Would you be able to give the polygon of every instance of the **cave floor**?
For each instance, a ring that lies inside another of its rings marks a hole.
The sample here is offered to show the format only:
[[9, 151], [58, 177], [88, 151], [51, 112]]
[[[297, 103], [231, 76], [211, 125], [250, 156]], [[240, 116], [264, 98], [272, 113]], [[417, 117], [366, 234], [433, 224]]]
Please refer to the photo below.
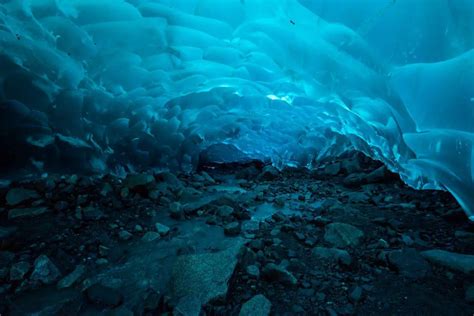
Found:
[[[187, 315], [369, 315], [472, 315], [474, 311], [474, 257], [464, 256], [461, 261], [458, 254], [474, 254], [474, 228], [450, 194], [437, 191], [418, 191], [410, 188], [375, 162], [356, 156], [335, 161], [315, 171], [288, 169], [281, 171], [257, 163], [207, 166], [195, 174], [175, 176], [169, 173], [131, 175], [124, 180], [110, 175], [99, 177], [50, 175], [39, 178], [3, 184], [0, 194], [0, 315], [157, 315], [164, 314]], [[432, 252], [435, 248], [449, 252]]]

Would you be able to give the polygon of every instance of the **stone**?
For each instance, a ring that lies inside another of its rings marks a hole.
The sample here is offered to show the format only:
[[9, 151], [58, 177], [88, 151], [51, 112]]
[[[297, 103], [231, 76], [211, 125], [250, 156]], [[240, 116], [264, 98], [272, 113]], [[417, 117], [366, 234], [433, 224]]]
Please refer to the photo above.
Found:
[[257, 179], [261, 181], [269, 181], [274, 180], [279, 177], [279, 173], [278, 169], [270, 165], [269, 166], [265, 166], [262, 171], [258, 176]]
[[169, 205], [170, 210], [170, 216], [175, 219], [180, 219], [184, 217], [184, 212], [180, 203], [178, 202], [174, 202]]
[[125, 230], [121, 230], [119, 233], [119, 239], [125, 241], [130, 240], [133, 236], [134, 235], [129, 232]]
[[82, 210], [82, 216], [84, 220], [99, 220], [103, 218], [104, 217], [104, 213], [99, 209], [91, 206], [92, 207], [87, 207]]
[[469, 285], [471, 286], [468, 286], [465, 292], [465, 300], [469, 303], [474, 303], [474, 285]]
[[239, 222], [233, 222], [224, 226], [224, 233], [228, 236], [235, 236], [239, 234], [241, 230], [241, 228]]
[[147, 242], [151, 242], [160, 238], [162, 236], [159, 233], [155, 232], [147, 232], [141, 239], [142, 241]]
[[116, 307], [120, 305], [123, 301], [123, 297], [121, 293], [117, 290], [111, 287], [109, 287], [99, 283], [98, 283], [91, 286], [85, 291], [87, 299], [93, 304], [100, 306], [107, 307]]
[[167, 226], [160, 223], [156, 223], [155, 225], [156, 231], [161, 235], [159, 236], [164, 236], [168, 234], [170, 232], [170, 228]]
[[39, 194], [35, 191], [27, 189], [19, 188], [14, 188], [10, 190], [9, 190], [6, 196], [6, 200], [7, 204], [11, 206], [15, 206], [22, 203], [30, 200], [40, 198]]
[[246, 269], [247, 274], [253, 277], [258, 279], [260, 276], [260, 272], [259, 268], [255, 265], [248, 265]]
[[421, 254], [424, 258], [433, 263], [450, 269], [459, 271], [468, 274], [474, 274], [474, 255], [470, 255], [457, 253], [434, 249], [421, 252]]
[[352, 263], [352, 259], [349, 253], [345, 250], [334, 248], [319, 247], [315, 247], [312, 252], [312, 255], [316, 258], [333, 262], [341, 263], [342, 264], [348, 266]]
[[140, 186], [145, 186], [154, 182], [155, 180], [154, 176], [149, 174], [128, 174], [124, 181], [123, 185], [129, 189], [134, 189]]
[[260, 294], [255, 296], [245, 303], [243, 304], [239, 314], [239, 316], [266, 316], [270, 315], [271, 307], [272, 307], [271, 303], [264, 295]]
[[77, 283], [80, 282], [84, 275], [86, 271], [86, 267], [83, 265], [78, 265], [73, 271], [58, 282], [57, 287], [59, 289], [67, 288], [72, 286]]
[[28, 262], [24, 261], [20, 261], [12, 265], [10, 269], [10, 280], [13, 281], [18, 281], [23, 279], [25, 275], [30, 271], [31, 266]]
[[297, 280], [293, 275], [293, 274], [281, 266], [279, 266], [273, 263], [269, 263], [263, 268], [262, 273], [263, 278], [267, 280], [267, 281], [276, 282], [282, 283], [282, 284], [290, 286], [295, 285], [297, 284]]
[[217, 209], [217, 214], [221, 217], [228, 217], [232, 215], [234, 211], [235, 210], [231, 207], [227, 205], [222, 205], [224, 206], [219, 206]]
[[4, 227], [0, 226], [0, 242], [7, 239], [17, 230], [16, 227]]
[[363, 289], [359, 286], [356, 286], [351, 292], [349, 295], [349, 298], [351, 302], [355, 303], [359, 302], [362, 298], [363, 293]]
[[325, 165], [324, 172], [325, 174], [334, 176], [338, 174], [341, 170], [341, 164], [337, 162], [335, 163], [330, 164], [326, 166]]
[[415, 249], [411, 248], [405, 248], [400, 250], [396, 250], [388, 252], [387, 257], [389, 265], [397, 271], [402, 275], [410, 279], [414, 279], [414, 280], [423, 278], [427, 276], [431, 273], [431, 268], [428, 263]]
[[34, 269], [31, 275], [30, 279], [34, 281], [39, 281], [45, 284], [51, 284], [55, 282], [60, 278], [61, 274], [57, 267], [54, 264], [46, 255], [41, 255], [35, 260], [34, 265]]
[[171, 298], [177, 303], [175, 310], [182, 315], [199, 315], [202, 305], [214, 300], [222, 299], [227, 295], [228, 287], [228, 283], [234, 271], [238, 261], [238, 255], [242, 246], [243, 241], [239, 240], [232, 246], [228, 247], [222, 251], [211, 253], [205, 253], [179, 256], [176, 261], [173, 267], [170, 280]]
[[336, 247], [357, 246], [364, 235], [362, 231], [352, 225], [343, 223], [331, 223], [326, 226], [326, 231], [324, 236], [324, 240]]
[[31, 208], [21, 208], [11, 209], [8, 214], [8, 219], [19, 219], [36, 217], [50, 212], [51, 211], [49, 208], [45, 207], [33, 207]]

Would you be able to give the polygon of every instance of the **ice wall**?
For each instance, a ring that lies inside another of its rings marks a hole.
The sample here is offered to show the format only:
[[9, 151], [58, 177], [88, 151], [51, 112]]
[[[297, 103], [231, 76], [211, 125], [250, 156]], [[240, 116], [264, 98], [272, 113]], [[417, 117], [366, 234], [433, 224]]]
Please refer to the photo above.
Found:
[[326, 158], [354, 148], [383, 161], [409, 184], [418, 188], [449, 189], [470, 215], [474, 215], [474, 87], [474, 8], [470, 0], [191, 0], [0, 0], [0, 142], [5, 151], [0, 160], [4, 172], [21, 170], [33, 165], [37, 170], [96, 171], [112, 170], [118, 172], [155, 167], [190, 170], [196, 166], [201, 151], [213, 145], [223, 143], [249, 157], [269, 159], [276, 165], [299, 165], [311, 167]]

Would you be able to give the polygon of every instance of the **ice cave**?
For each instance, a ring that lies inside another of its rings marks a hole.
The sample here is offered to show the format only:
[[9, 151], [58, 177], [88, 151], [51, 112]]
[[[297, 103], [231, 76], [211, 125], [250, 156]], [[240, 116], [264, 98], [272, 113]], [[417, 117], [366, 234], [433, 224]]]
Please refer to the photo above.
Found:
[[474, 309], [474, 0], [0, 0], [0, 315], [473, 315]]

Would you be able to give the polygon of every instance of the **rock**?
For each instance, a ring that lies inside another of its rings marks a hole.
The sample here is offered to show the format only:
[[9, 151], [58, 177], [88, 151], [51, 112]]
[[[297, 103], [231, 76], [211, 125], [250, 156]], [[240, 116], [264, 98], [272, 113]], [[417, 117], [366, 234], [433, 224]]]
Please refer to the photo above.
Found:
[[288, 271], [284, 268], [273, 263], [269, 263], [263, 268], [262, 273], [263, 278], [267, 280], [268, 281], [275, 282], [279, 282], [285, 285], [292, 286], [290, 285], [295, 285], [297, 284], [297, 280], [293, 275], [292, 273]]
[[315, 258], [331, 261], [340, 263], [344, 265], [348, 266], [352, 263], [352, 259], [349, 253], [345, 250], [334, 248], [317, 247], [313, 249], [312, 254]]
[[276, 168], [270, 165], [269, 166], [265, 166], [262, 171], [257, 178], [258, 180], [263, 181], [271, 181], [276, 179], [279, 175], [279, 170]]
[[266, 316], [270, 315], [271, 307], [271, 303], [264, 295], [260, 294], [255, 296], [245, 303], [243, 304], [239, 314], [239, 316]]
[[233, 222], [224, 226], [224, 231], [225, 235], [230, 236], [235, 236], [239, 234], [241, 230], [241, 228], [239, 222]]
[[157, 232], [147, 232], [142, 238], [141, 240], [147, 242], [151, 242], [160, 238], [162, 236]]
[[145, 186], [154, 182], [155, 180], [154, 176], [149, 174], [128, 174], [123, 184], [129, 189], [134, 189], [140, 186]]
[[426, 259], [431, 262], [445, 267], [454, 270], [460, 271], [467, 274], [474, 274], [474, 255], [461, 254], [442, 250], [436, 250], [421, 251], [421, 255]]
[[10, 269], [10, 280], [13, 281], [18, 281], [23, 279], [25, 275], [30, 271], [31, 266], [28, 262], [24, 261], [20, 261], [12, 265]]
[[170, 228], [167, 226], [160, 223], [156, 223], [155, 226], [155, 227], [157, 231], [160, 235], [160, 236], [164, 236], [168, 234], [170, 232]]
[[0, 242], [7, 239], [16, 231], [16, 227], [1, 227], [0, 225]]
[[84, 265], [78, 265], [73, 271], [58, 282], [57, 287], [59, 289], [67, 288], [72, 286], [78, 282], [80, 282], [84, 275], [86, 271], [86, 269]]
[[357, 286], [350, 292], [349, 298], [351, 302], [355, 303], [359, 302], [362, 298], [363, 293], [363, 289], [361, 287]]
[[354, 226], [348, 224], [342, 223], [332, 223], [326, 226], [326, 231], [324, 236], [324, 240], [337, 247], [357, 246], [360, 242], [361, 238], [364, 236], [363, 232]]
[[40, 198], [39, 194], [35, 191], [21, 188], [15, 188], [10, 190], [9, 190], [6, 196], [6, 200], [7, 204], [11, 206], [15, 206], [19, 204], [30, 200]]
[[338, 162], [330, 164], [326, 166], [325, 165], [324, 172], [325, 174], [333, 176], [337, 175], [341, 170], [341, 164]]
[[104, 217], [104, 213], [99, 209], [95, 207], [89, 206], [91, 207], [87, 207], [82, 210], [82, 216], [84, 220], [99, 220], [103, 218]]
[[465, 292], [465, 300], [470, 303], [474, 303], [474, 285], [469, 285], [471, 286], [468, 286]]
[[202, 305], [214, 300], [221, 299], [226, 296], [228, 289], [228, 282], [233, 273], [238, 261], [238, 256], [243, 242], [239, 240], [234, 246], [229, 247], [225, 250], [219, 252], [188, 255], [179, 256], [173, 266], [170, 283], [172, 299], [176, 301], [176, 306], [175, 311], [183, 315], [199, 315]]
[[126, 230], [121, 230], [119, 233], [119, 239], [125, 241], [130, 240], [133, 236], [133, 234], [132, 234]]
[[234, 212], [234, 209], [232, 207], [225, 205], [221, 206], [219, 206], [217, 210], [217, 215], [219, 215], [221, 217], [227, 217], [231, 216]]
[[110, 287], [105, 286], [98, 283], [91, 286], [85, 291], [87, 299], [92, 303], [99, 306], [106, 307], [117, 307], [123, 302], [123, 298], [122, 294], [115, 289]]
[[182, 219], [184, 216], [184, 212], [180, 203], [178, 202], [174, 202], [169, 205], [170, 210], [170, 217], [174, 218], [175, 219]]
[[21, 208], [11, 209], [8, 214], [8, 219], [19, 219], [36, 217], [42, 215], [51, 211], [49, 208], [45, 207], [33, 207], [31, 208]]
[[162, 172], [157, 175], [157, 179], [160, 181], [165, 182], [167, 186], [171, 187], [174, 190], [184, 187], [181, 181], [173, 174], [169, 172]]
[[418, 279], [423, 278], [427, 276], [431, 273], [431, 268], [427, 262], [423, 258], [415, 249], [411, 248], [405, 248], [400, 250], [396, 250], [388, 252], [387, 257], [389, 265], [397, 271], [402, 275], [408, 278], [413, 279]]
[[40, 255], [35, 261], [34, 265], [34, 269], [31, 275], [30, 279], [35, 281], [39, 281], [45, 284], [52, 284], [60, 278], [61, 274], [57, 267], [54, 264], [46, 255]]
[[248, 265], [246, 269], [247, 274], [253, 277], [258, 279], [260, 276], [260, 272], [259, 268], [255, 265]]

